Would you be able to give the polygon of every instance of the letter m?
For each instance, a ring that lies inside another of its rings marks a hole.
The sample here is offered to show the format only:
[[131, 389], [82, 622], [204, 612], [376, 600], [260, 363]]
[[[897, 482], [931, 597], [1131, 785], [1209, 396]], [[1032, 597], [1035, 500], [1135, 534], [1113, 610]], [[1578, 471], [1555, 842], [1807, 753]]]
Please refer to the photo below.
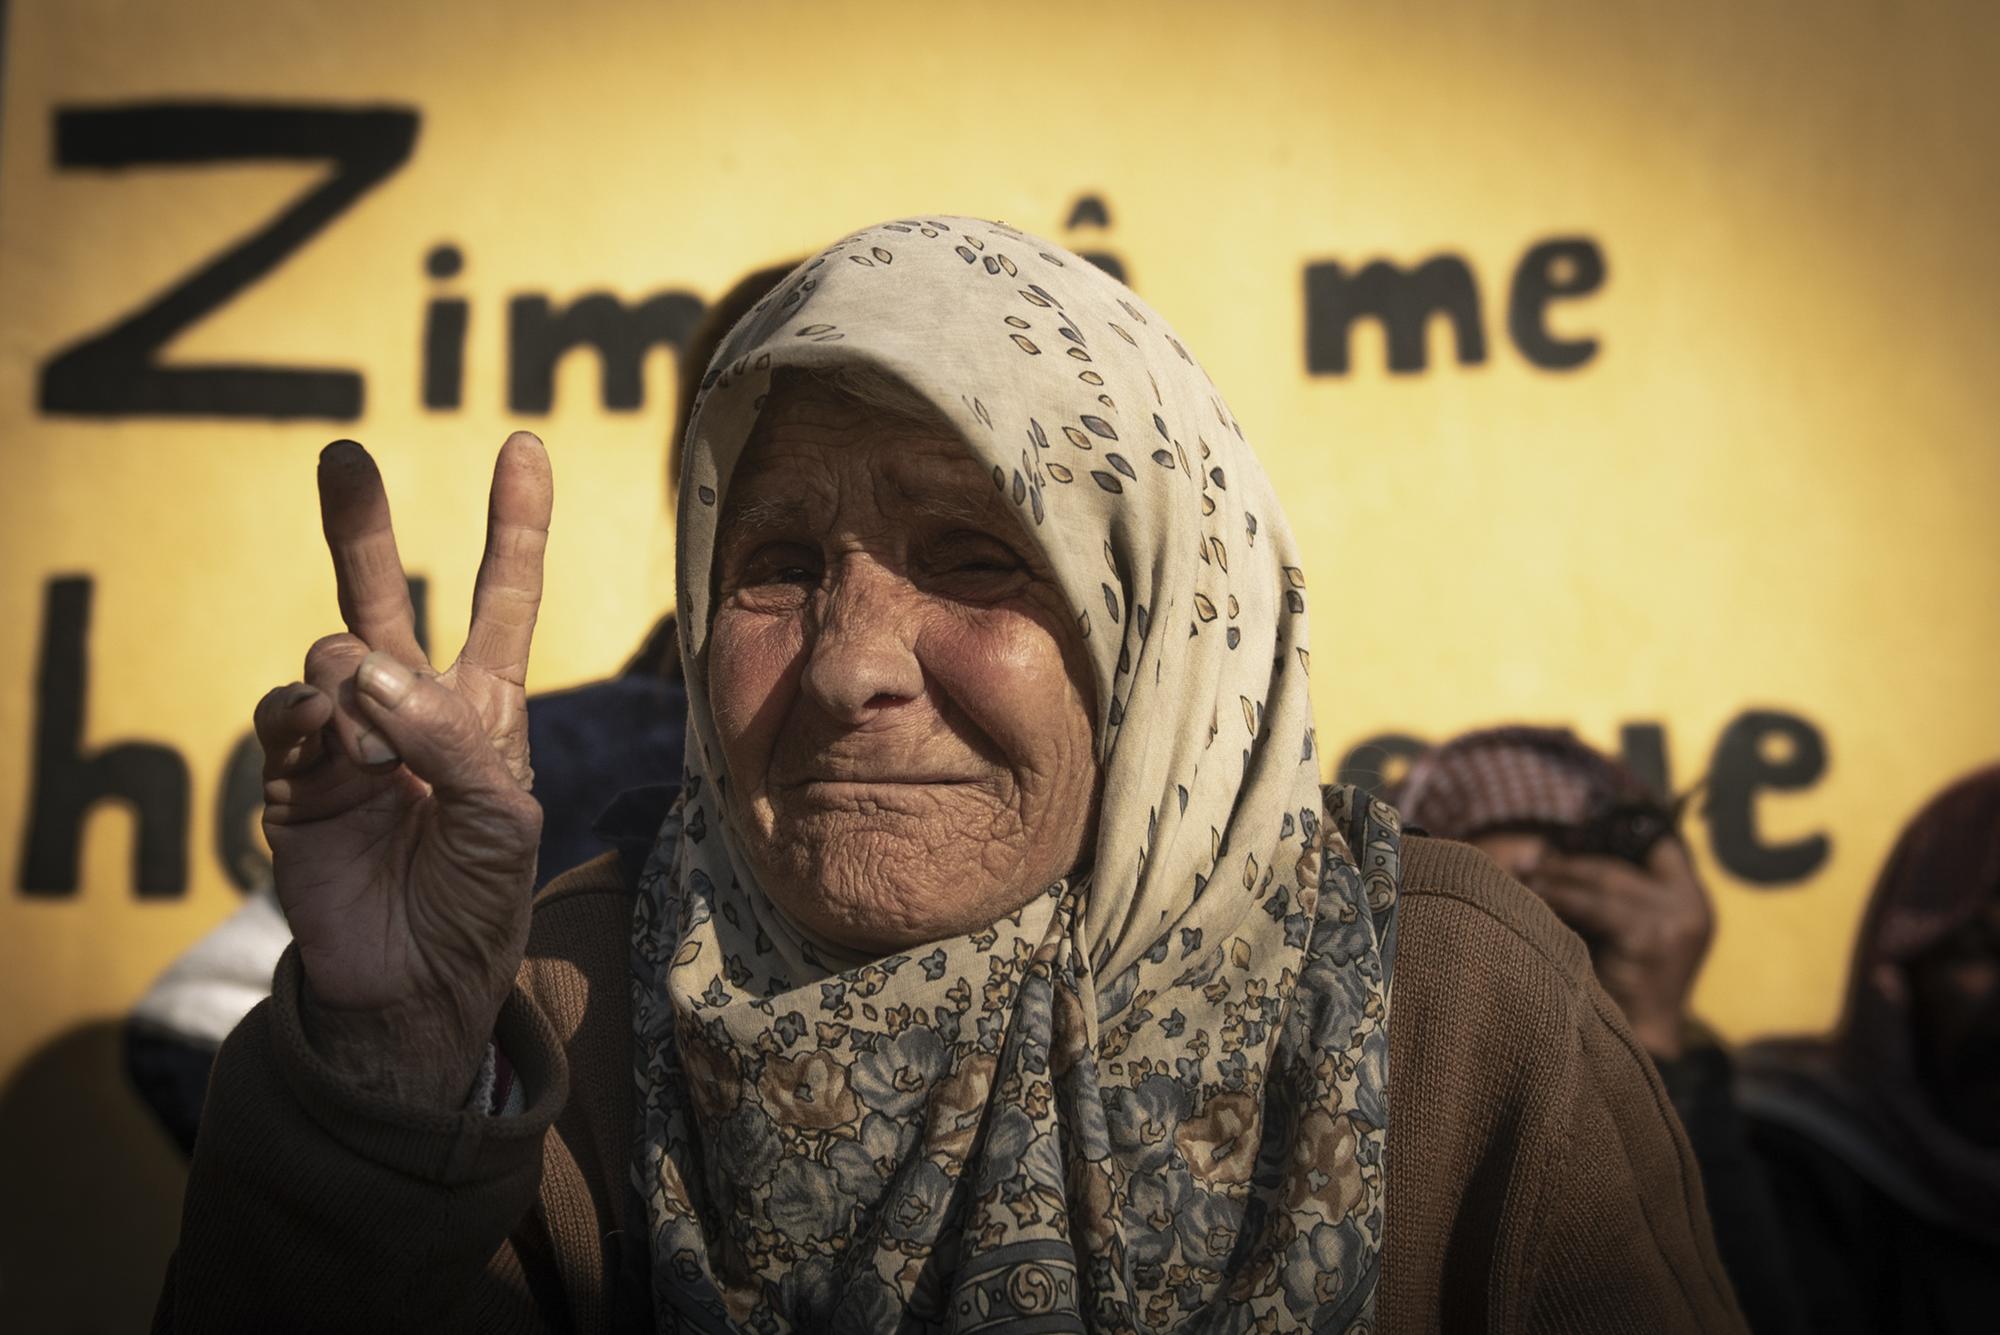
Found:
[[97, 416], [192, 416], [351, 420], [362, 414], [363, 376], [355, 370], [240, 364], [177, 366], [162, 364], [156, 356], [166, 344], [267, 275], [409, 158], [418, 126], [417, 112], [399, 108], [172, 102], [60, 109], [55, 118], [54, 156], [57, 167], [103, 170], [261, 161], [330, 161], [334, 170], [274, 217], [141, 306], [56, 354], [42, 369], [39, 404], [44, 413]]
[[600, 357], [602, 404], [608, 410], [635, 411], [644, 405], [643, 361], [651, 346], [666, 345], [678, 356], [693, 335], [706, 306], [690, 292], [670, 291], [655, 294], [633, 307], [609, 292], [589, 293], [565, 308], [555, 308], [544, 295], [517, 296], [509, 302], [509, 408], [516, 413], [549, 413], [553, 408], [557, 364], [572, 348], [594, 346]]
[[1482, 363], [1486, 355], [1477, 289], [1469, 267], [1457, 256], [1439, 254], [1410, 272], [1387, 261], [1375, 260], [1351, 275], [1337, 262], [1314, 263], [1305, 268], [1308, 374], [1346, 374], [1350, 369], [1350, 331], [1357, 319], [1379, 319], [1387, 336], [1388, 370], [1405, 374], [1423, 371], [1427, 363], [1427, 334], [1432, 318], [1443, 313], [1456, 333], [1458, 362], [1468, 365]]

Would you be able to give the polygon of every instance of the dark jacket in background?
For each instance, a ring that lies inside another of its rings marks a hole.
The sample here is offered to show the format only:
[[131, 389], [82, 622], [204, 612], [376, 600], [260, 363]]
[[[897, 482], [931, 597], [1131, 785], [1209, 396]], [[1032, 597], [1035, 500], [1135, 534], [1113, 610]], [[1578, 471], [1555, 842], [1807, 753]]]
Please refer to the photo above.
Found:
[[[1738, 1094], [1780, 1211], [1813, 1331], [1836, 1334], [2000, 1331], [2000, 1127], [1988, 1128], [1983, 1143], [1939, 1115], [1927, 1075], [1917, 1017], [1911, 1010], [1911, 963], [1961, 933], [1980, 933], [2000, 889], [2000, 766], [1953, 784], [1910, 823], [1886, 863], [1863, 920], [1843, 1018], [1830, 1039], [1775, 1041], [1753, 1045], [1741, 1054]], [[1991, 1062], [1995, 1035], [1990, 1010], [1980, 1060]]]

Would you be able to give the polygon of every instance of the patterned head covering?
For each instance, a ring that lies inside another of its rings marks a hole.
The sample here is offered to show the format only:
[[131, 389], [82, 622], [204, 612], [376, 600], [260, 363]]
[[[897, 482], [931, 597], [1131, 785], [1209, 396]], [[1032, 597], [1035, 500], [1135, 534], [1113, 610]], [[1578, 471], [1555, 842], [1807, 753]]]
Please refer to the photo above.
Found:
[[1612, 803], [1646, 800], [1651, 796], [1637, 776], [1563, 729], [1511, 725], [1466, 733], [1416, 759], [1394, 796], [1404, 823], [1442, 838], [1467, 839], [1508, 826], [1580, 827]]
[[[735, 328], [710, 368], [690, 430], [679, 526], [679, 602], [693, 735], [683, 796], [643, 875], [635, 925], [634, 1006], [641, 1105], [637, 1184], [649, 1207], [655, 1308], [661, 1330], [1093, 1330], [1344, 1328], [1370, 1320], [1382, 1229], [1388, 994], [1399, 846], [1393, 813], [1346, 790], [1322, 794], [1308, 693], [1305, 578], [1276, 497], [1224, 402], [1172, 330], [1120, 283], [1059, 247], [990, 221], [927, 217], [886, 223], [845, 238], [802, 266]], [[1102, 797], [1089, 865], [983, 931], [856, 964], [811, 938], [767, 897], [738, 850], [705, 673], [714, 547], [731, 480], [775, 371], [859, 365], [902, 378], [956, 427], [1057, 573], [1095, 677]]]

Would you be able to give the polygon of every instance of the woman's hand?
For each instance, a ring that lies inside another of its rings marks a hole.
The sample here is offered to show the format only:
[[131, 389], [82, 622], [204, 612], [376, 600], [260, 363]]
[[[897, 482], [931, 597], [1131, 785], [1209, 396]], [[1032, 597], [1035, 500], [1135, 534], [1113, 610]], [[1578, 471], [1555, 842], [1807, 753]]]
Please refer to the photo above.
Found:
[[536, 436], [518, 431], [502, 447], [494, 470], [485, 551], [476, 581], [469, 635], [458, 661], [436, 673], [420, 648], [380, 473], [360, 445], [339, 441], [322, 452], [318, 475], [323, 523], [348, 632], [320, 639], [306, 655], [304, 682], [270, 691], [256, 708], [256, 731], [265, 754], [264, 828], [272, 850], [276, 890], [295, 937], [306, 978], [303, 1020], [314, 1049], [360, 1084], [406, 1103], [446, 1110], [464, 1105], [525, 949], [542, 809], [531, 796], [524, 683], [539, 600], [553, 489], [548, 456]]
[[1712, 936], [1714, 916], [1704, 889], [1680, 840], [1669, 837], [1657, 841], [1643, 870], [1617, 858], [1598, 856], [1548, 856], [1526, 877], [1527, 882], [1590, 946], [1597, 975], [1606, 993], [1621, 1007], [1638, 1040], [1658, 1060], [1674, 1060], [1682, 1055], [1689, 996]]

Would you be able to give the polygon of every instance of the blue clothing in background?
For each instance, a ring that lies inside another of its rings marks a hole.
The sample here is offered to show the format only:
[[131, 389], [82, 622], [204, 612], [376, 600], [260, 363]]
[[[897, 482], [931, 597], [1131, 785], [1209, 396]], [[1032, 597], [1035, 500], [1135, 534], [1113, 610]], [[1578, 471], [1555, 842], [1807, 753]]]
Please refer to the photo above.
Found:
[[545, 810], [537, 874], [537, 889], [563, 872], [594, 858], [614, 846], [591, 829], [598, 816], [626, 789], [657, 784], [678, 785], [682, 776], [684, 735], [688, 705], [684, 683], [648, 673], [635, 673], [566, 690], [529, 697], [528, 706], [531, 759], [535, 774], [533, 792]]

